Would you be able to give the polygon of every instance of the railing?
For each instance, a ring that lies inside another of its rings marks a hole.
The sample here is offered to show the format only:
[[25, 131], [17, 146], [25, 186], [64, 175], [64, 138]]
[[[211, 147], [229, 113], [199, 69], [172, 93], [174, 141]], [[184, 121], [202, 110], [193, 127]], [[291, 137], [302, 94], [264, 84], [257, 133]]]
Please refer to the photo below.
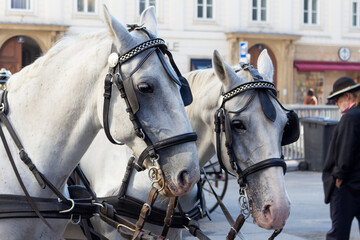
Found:
[[301, 118], [308, 117], [319, 117], [331, 119], [339, 120], [341, 116], [337, 106], [317, 105], [318, 106], [308, 105], [286, 105], [285, 107], [289, 109], [293, 109], [298, 115], [300, 120], [300, 136], [297, 142], [291, 144], [286, 146], [282, 147], [283, 153], [285, 157], [285, 160], [304, 160], [304, 130], [303, 126], [301, 122]]

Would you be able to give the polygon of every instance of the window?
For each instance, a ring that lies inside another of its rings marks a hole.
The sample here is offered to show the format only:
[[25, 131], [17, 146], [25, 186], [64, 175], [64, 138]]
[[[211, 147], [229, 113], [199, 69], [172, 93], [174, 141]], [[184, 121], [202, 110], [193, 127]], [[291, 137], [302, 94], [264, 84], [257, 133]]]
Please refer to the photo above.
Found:
[[212, 60], [210, 59], [203, 58], [199, 59], [195, 59], [193, 57], [190, 61], [191, 68], [190, 70], [192, 71], [198, 69], [203, 69], [212, 68]]
[[76, 12], [77, 11], [79, 13], [95, 13], [96, 11], [96, 0], [77, 0]]
[[318, 1], [316, 0], [304, 0], [303, 5], [303, 23], [306, 24], [310, 24], [314, 25], [318, 24]]
[[139, 0], [139, 15], [141, 15], [141, 14], [144, 10], [150, 6], [154, 6], [156, 9], [156, 0]]
[[32, 8], [32, 0], [11, 0], [11, 9], [27, 10], [31, 10]]
[[354, 27], [360, 27], [360, 0], [357, 0], [352, 2], [352, 15], [351, 13], [352, 20], [351, 20], [353, 28]]
[[213, 0], [197, 0], [197, 18], [202, 19], [213, 19]]
[[265, 0], [252, 0], [252, 21], [266, 22], [267, 20], [267, 1]]

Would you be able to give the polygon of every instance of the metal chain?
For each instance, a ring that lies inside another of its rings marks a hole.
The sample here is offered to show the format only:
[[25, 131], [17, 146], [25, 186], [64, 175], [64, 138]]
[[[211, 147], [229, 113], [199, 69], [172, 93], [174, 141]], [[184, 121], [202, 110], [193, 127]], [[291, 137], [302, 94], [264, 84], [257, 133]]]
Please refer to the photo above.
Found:
[[239, 194], [240, 194], [238, 202], [239, 202], [240, 210], [240, 212], [243, 216], [244, 214], [245, 219], [246, 219], [250, 216], [252, 211], [252, 207], [251, 207], [247, 193], [247, 190], [248, 186], [246, 183], [244, 187], [240, 187]]

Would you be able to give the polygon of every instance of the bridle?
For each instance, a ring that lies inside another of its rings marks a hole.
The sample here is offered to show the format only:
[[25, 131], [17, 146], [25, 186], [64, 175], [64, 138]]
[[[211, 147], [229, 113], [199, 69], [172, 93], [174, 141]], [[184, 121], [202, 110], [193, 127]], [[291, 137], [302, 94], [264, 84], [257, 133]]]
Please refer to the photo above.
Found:
[[[160, 38], [156, 38], [151, 32], [144, 27], [136, 25], [129, 25], [129, 31], [138, 31], [146, 34], [150, 39], [136, 46], [121, 56], [117, 53], [113, 51], [109, 57], [109, 71], [105, 78], [104, 93], [104, 105], [103, 116], [104, 128], [106, 135], [110, 141], [115, 144], [121, 144], [114, 140], [110, 133], [108, 118], [112, 87], [114, 82], [126, 104], [129, 118], [133, 125], [136, 136], [140, 138], [146, 143], [147, 147], [140, 155], [138, 159], [135, 163], [135, 168], [139, 171], [145, 170], [144, 161], [148, 158], [150, 158], [152, 165], [149, 176], [154, 176], [150, 178], [154, 184], [164, 179], [158, 162], [159, 156], [158, 151], [169, 148], [176, 145], [182, 144], [187, 142], [196, 141], [197, 135], [193, 132], [177, 135], [154, 143], [148, 136], [136, 114], [140, 108], [133, 84], [132, 80], [132, 76], [146, 61], [151, 55], [155, 52], [167, 73], [174, 82], [180, 86], [180, 92], [185, 106], [192, 102], [192, 95], [186, 79], [182, 76], [175, 63], [171, 54], [168, 50], [164, 40]], [[137, 65], [127, 77], [122, 71], [121, 68], [124, 63], [132, 60], [134, 57], [143, 52], [148, 52], [145, 56]], [[167, 55], [171, 65], [169, 65], [164, 55]]]
[[[267, 168], [274, 167], [282, 167], [285, 175], [287, 167], [283, 156], [276, 158], [272, 158], [266, 159], [244, 169], [242, 169], [239, 165], [233, 149], [233, 139], [229, 113], [234, 113], [239, 114], [248, 108], [256, 96], [259, 96], [263, 112], [268, 120], [274, 122], [276, 118], [276, 110], [272, 103], [270, 97], [276, 100], [283, 110], [287, 111], [288, 122], [283, 135], [282, 146], [296, 141], [299, 137], [299, 126], [298, 118], [295, 112], [284, 107], [281, 104], [276, 97], [277, 93], [274, 84], [264, 80], [257, 70], [252, 66], [248, 64], [240, 63], [242, 70], [249, 71], [253, 77], [253, 81], [242, 84], [227, 92], [222, 94], [222, 102], [219, 109], [214, 113], [216, 138], [216, 149], [218, 160], [222, 168], [223, 169], [233, 175], [229, 170], [225, 167], [221, 149], [221, 140], [222, 132], [225, 136], [225, 145], [228, 158], [232, 170], [235, 174], [240, 187], [239, 192], [240, 196], [239, 201], [241, 212], [245, 219], [250, 216], [252, 210], [250, 204], [247, 193], [247, 178], [248, 176]], [[225, 104], [227, 101], [240, 94], [252, 90], [254, 92], [246, 102], [244, 107], [237, 111], [230, 111], [226, 109]], [[281, 229], [275, 231], [273, 235], [280, 233]], [[296, 129], [290, 129], [294, 127], [296, 126]]]
[[[257, 95], [259, 96], [263, 111], [266, 117], [271, 121], [275, 121], [276, 115], [275, 109], [271, 102], [270, 97], [276, 98], [276, 90], [274, 84], [270, 82], [261, 80], [262, 78], [255, 68], [247, 64], [243, 64], [242, 69], [250, 71], [250, 72], [254, 79], [254, 81], [242, 84], [231, 90], [223, 94], [222, 95], [222, 102], [220, 107], [215, 114], [215, 122], [217, 156], [220, 164], [223, 169], [231, 174], [225, 167], [221, 152], [221, 133], [225, 133], [225, 144], [231, 167], [236, 174], [240, 185], [242, 186], [246, 183], [246, 179], [249, 175], [269, 167], [278, 166], [282, 167], [285, 174], [287, 167], [283, 157], [266, 159], [251, 166], [245, 169], [243, 169], [239, 166], [233, 149], [232, 132], [229, 117], [229, 113], [234, 113], [239, 114], [247, 109]], [[227, 101], [240, 94], [250, 90], [256, 90], [247, 101], [244, 107], [237, 111], [230, 111], [226, 110], [225, 105]]]

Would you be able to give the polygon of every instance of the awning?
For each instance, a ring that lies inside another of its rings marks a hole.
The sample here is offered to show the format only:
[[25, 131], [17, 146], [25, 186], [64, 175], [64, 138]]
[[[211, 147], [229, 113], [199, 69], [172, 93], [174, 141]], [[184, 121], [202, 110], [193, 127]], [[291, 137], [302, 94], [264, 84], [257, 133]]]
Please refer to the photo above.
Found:
[[329, 71], [336, 71], [355, 72], [360, 72], [360, 63], [358, 62], [336, 62], [316, 61], [294, 61], [294, 67], [300, 72], [307, 72], [314, 71], [318, 72]]

